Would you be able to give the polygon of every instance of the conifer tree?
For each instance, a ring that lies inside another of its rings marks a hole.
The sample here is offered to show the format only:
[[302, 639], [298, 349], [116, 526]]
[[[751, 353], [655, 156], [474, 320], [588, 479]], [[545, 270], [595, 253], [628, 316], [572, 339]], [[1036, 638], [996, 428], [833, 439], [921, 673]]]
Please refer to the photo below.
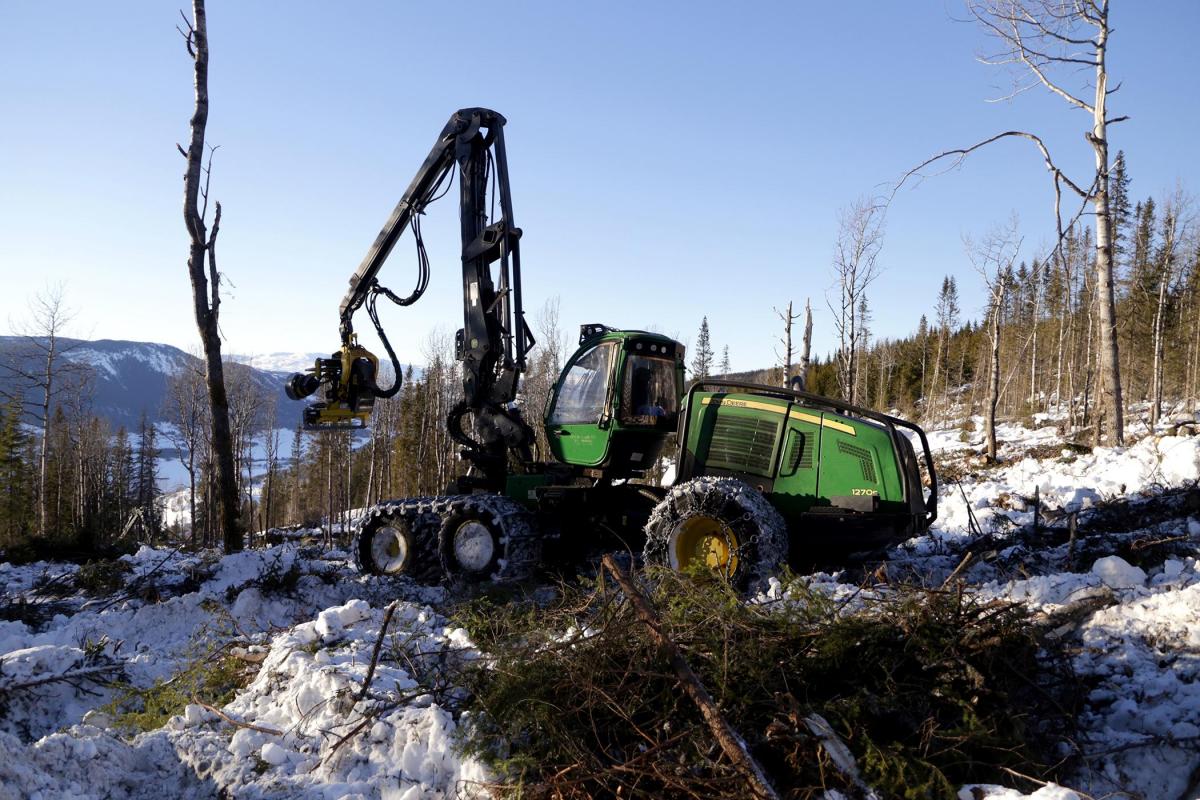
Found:
[[1110, 174], [1109, 209], [1112, 220], [1112, 244], [1114, 269], [1119, 269], [1125, 257], [1127, 248], [1128, 229], [1130, 221], [1130, 209], [1129, 188], [1131, 181], [1127, 171], [1124, 151], [1119, 149]]
[[31, 491], [32, 465], [27, 457], [30, 437], [21, 424], [22, 410], [19, 401], [14, 400], [0, 407], [0, 482], [5, 488], [0, 503], [0, 542], [13, 543], [27, 535], [32, 521], [31, 506]]
[[149, 422], [144, 409], [139, 422], [139, 439], [136, 457], [133, 481], [134, 485], [135, 505], [140, 510], [144, 534], [148, 537], [156, 536], [161, 531], [161, 515], [157, 502], [159, 495], [157, 484], [157, 461], [158, 457], [157, 436], [154, 425]]
[[698, 336], [692, 363], [693, 378], [702, 379], [710, 376], [714, 355], [711, 345], [709, 326], [706, 315], [704, 315]]
[[110, 536], [120, 532], [135, 505], [134, 480], [135, 467], [133, 453], [126, 428], [122, 425], [119, 429], [113, 442], [108, 485], [108, 506], [111, 513], [107, 522]]

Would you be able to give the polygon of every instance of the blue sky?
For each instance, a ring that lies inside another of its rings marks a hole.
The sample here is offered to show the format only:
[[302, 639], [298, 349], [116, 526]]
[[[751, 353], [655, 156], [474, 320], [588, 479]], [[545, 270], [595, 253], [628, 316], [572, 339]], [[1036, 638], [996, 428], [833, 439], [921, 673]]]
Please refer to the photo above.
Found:
[[[717, 350], [728, 344], [735, 369], [770, 365], [779, 326], [771, 307], [811, 297], [816, 317], [814, 349], [827, 353], [835, 339], [825, 303], [838, 208], [876, 190], [931, 154], [1013, 127], [1040, 132], [1068, 172], [1087, 173], [1086, 115], [1039, 91], [1010, 103], [988, 104], [1009, 84], [1005, 73], [973, 61], [983, 41], [956, 3], [305, 3], [210, 1], [211, 75], [210, 143], [218, 144], [212, 193], [224, 206], [218, 261], [230, 280], [221, 316], [227, 351], [319, 351], [337, 346], [337, 307], [351, 274], [449, 115], [459, 106], [486, 105], [506, 115], [516, 221], [523, 229], [525, 291], [532, 318], [546, 298], [559, 297], [565, 334], [585, 322], [657, 329], [690, 342], [707, 314]], [[0, 1], [0, 276], [0, 325], [23, 318], [29, 295], [49, 282], [64, 282], [80, 336], [158, 341], [195, 348], [181, 201], [183, 161], [174, 144], [186, 140], [192, 103], [191, 64], [176, 31], [177, 5], [163, 2], [64, 5]], [[1030, 253], [1052, 233], [1050, 184], [1030, 145], [1013, 141], [974, 156], [962, 169], [902, 192], [890, 210], [880, 277], [869, 293], [877, 334], [903, 335], [930, 309], [944, 273], [958, 276], [968, 316], [981, 308], [979, 281], [963, 257], [962, 235], [979, 234], [1017, 212]], [[1185, 144], [1198, 128], [1195, 77], [1200, 74], [1200, 2], [1115, 3], [1109, 68], [1122, 85], [1111, 110], [1133, 118], [1112, 130], [1112, 146], [1127, 151], [1135, 198], [1197, 183], [1198, 160]], [[461, 322], [454, 195], [432, 208], [424, 231], [434, 267], [430, 290], [417, 306], [382, 312], [403, 360], [417, 360], [430, 330], [453, 331]], [[411, 246], [401, 243], [380, 279], [405, 294], [414, 276]]]

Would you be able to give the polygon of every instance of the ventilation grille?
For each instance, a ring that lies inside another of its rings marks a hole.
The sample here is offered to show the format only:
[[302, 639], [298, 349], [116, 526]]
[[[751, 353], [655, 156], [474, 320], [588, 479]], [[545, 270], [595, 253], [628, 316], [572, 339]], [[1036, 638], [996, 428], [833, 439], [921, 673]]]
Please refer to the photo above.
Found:
[[760, 418], [745, 418], [719, 415], [714, 427], [705, 464], [710, 468], [749, 472], [766, 476], [771, 474], [771, 460], [779, 428], [779, 422]]
[[813, 448], [810, 441], [810, 437], [797, 431], [793, 430], [785, 463], [788, 465], [789, 472], [794, 472], [799, 469], [811, 469], [813, 465]]
[[877, 478], [871, 452], [864, 448], [849, 443], [843, 440], [838, 440], [837, 445], [838, 449], [841, 454], [855, 458], [859, 460], [862, 473], [863, 480], [869, 483], [877, 483]]

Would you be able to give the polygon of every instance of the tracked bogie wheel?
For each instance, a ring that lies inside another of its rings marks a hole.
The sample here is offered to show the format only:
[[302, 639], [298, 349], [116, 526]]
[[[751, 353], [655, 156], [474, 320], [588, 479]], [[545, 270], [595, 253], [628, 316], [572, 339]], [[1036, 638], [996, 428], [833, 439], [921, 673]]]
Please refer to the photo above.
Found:
[[646, 543], [644, 553], [646, 563], [669, 567], [677, 572], [704, 566], [719, 574], [739, 589], [753, 588], [761, 584], [787, 560], [787, 528], [782, 516], [755, 488], [743, 481], [732, 478], [701, 477], [674, 487], [655, 509], [646, 526]]
[[541, 544], [532, 515], [516, 502], [503, 497], [484, 495], [469, 495], [449, 499], [448, 506], [442, 516], [438, 537], [439, 553], [443, 570], [449, 576], [470, 582], [521, 580], [531, 575], [541, 561]]
[[436, 581], [441, 578], [441, 565], [437, 553], [437, 517], [423, 510], [417, 503], [383, 505], [375, 508], [359, 530], [354, 547], [355, 563], [360, 572], [367, 574], [396, 576], [405, 575], [421, 582]]

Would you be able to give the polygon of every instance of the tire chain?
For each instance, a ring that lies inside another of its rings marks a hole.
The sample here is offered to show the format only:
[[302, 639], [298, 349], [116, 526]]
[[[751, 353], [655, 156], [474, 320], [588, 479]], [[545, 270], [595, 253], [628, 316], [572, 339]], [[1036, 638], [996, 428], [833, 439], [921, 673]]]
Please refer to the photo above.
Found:
[[439, 536], [441, 524], [452, 511], [465, 508], [487, 512], [502, 529], [504, 566], [493, 578], [499, 582], [521, 580], [530, 576], [539, 565], [541, 556], [541, 538], [532, 516], [525, 508], [509, 498], [496, 494], [428, 496], [379, 502], [365, 514], [355, 534], [353, 552], [355, 566], [360, 574], [373, 574], [362, 562], [363, 543], [362, 538], [371, 522], [384, 516], [398, 516], [408, 523], [417, 540], [417, 551], [414, 555], [414, 568], [405, 574], [420, 582], [439, 582], [447, 577], [441, 563]]
[[[731, 505], [743, 512], [737, 520], [744, 523], [751, 522], [758, 533], [739, 543], [737, 551], [738, 558], [751, 564], [751, 582], [761, 584], [774, 572], [774, 568], [787, 558], [787, 532], [786, 525], [779, 513], [761, 494], [742, 481], [730, 478], [701, 478], [675, 487], [651, 516], [651, 523], [662, 513], [678, 518], [685, 508], [708, 514], [720, 513]], [[665, 538], [648, 537], [645, 553], [647, 563], [667, 563], [667, 542]]]

